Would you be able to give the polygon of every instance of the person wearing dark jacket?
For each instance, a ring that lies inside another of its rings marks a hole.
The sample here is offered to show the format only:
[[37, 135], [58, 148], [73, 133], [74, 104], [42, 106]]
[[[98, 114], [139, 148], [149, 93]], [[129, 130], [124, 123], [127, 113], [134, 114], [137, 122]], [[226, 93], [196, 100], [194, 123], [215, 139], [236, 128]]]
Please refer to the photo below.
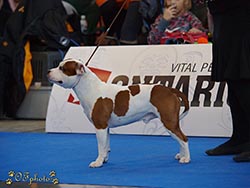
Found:
[[228, 102], [231, 111], [233, 130], [230, 139], [226, 142], [212, 149], [206, 151], [207, 155], [213, 156], [224, 155], [236, 155], [233, 159], [238, 162], [242, 162], [245, 161], [250, 162], [250, 99], [250, 31], [250, 1], [248, 0], [229, 1], [225, 0], [208, 0], [208, 5], [213, 23], [213, 44], [212, 51], [213, 55], [212, 66], [212, 80], [220, 82], [225, 81], [228, 87]]
[[0, 37], [2, 37], [4, 32], [4, 29], [8, 19], [12, 12], [11, 12], [10, 8], [8, 8], [10, 9], [6, 8], [5, 3], [7, 3], [3, 0], [0, 0]]
[[72, 39], [70, 34], [67, 30], [66, 24], [67, 14], [62, 4], [61, 0], [31, 0], [21, 0], [16, 9], [9, 18], [4, 29], [4, 33], [2, 38], [0, 38], [0, 118], [15, 118], [18, 110], [25, 96], [27, 89], [25, 86], [23, 77], [25, 56], [25, 46], [28, 42], [32, 43], [31, 46], [34, 50], [34, 46], [41, 51], [49, 50], [54, 51], [59, 51], [57, 50], [65, 51], [74, 44], [71, 39]]

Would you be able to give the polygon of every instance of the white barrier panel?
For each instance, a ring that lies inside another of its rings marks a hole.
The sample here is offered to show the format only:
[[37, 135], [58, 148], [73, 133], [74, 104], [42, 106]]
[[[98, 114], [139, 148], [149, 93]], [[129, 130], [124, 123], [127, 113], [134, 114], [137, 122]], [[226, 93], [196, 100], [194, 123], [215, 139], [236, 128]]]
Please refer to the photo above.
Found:
[[[227, 94], [227, 89], [225, 83], [210, 82], [211, 66], [211, 44], [193, 45], [160, 45], [126, 46], [103, 46], [99, 48], [88, 66], [93, 68], [93, 72], [100, 76], [109, 83], [128, 85], [132, 84], [141, 83], [145, 84], [160, 83], [171, 87], [175, 87], [184, 92], [188, 97], [191, 107], [187, 116], [180, 122], [182, 129], [186, 135], [193, 136], [230, 136], [232, 130], [230, 110], [226, 102]], [[95, 132], [93, 125], [89, 122], [84, 114], [77, 98], [73, 91], [69, 89], [64, 89], [58, 86], [54, 85], [52, 89], [47, 112], [46, 125], [46, 132], [92, 133]], [[111, 129], [111, 133], [130, 134], [165, 135], [167, 132], [158, 119], [156, 119], [146, 124], [141, 121], [125, 126]], [[64, 58], [73, 58], [80, 59], [85, 63], [95, 47], [71, 47]]]

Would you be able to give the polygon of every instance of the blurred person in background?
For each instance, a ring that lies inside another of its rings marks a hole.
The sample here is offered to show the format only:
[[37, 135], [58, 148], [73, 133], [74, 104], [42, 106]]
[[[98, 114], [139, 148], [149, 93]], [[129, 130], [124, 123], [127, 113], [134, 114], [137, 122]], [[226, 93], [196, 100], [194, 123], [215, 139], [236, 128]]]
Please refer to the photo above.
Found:
[[[95, 2], [95, 0], [62, 0], [63, 4], [69, 16], [68, 20], [76, 27], [75, 30], [80, 30], [80, 20], [82, 15], [85, 15], [86, 17], [87, 24], [86, 33], [83, 33], [83, 40], [84, 45], [90, 46], [95, 45], [95, 43], [96, 37], [99, 31], [98, 24], [100, 15], [99, 8]], [[74, 22], [78, 21], [78, 23]]]
[[[142, 17], [138, 10], [140, 4], [140, 0], [101, 0], [96, 0], [96, 4], [99, 6], [100, 10], [100, 14], [103, 20], [106, 29], [109, 27], [119, 10], [123, 3], [126, 1], [126, 3], [116, 20], [110, 29], [106, 38], [111, 39], [117, 39], [118, 43], [123, 44], [131, 45], [138, 44], [138, 36], [141, 31], [142, 25]], [[110, 41], [106, 40], [106, 44], [110, 43], [108, 42]]]
[[205, 31], [205, 29], [202, 24], [202, 23], [190, 10], [192, 6], [191, 0], [165, 0], [164, 3], [164, 8], [163, 13], [158, 16], [155, 21], [151, 26], [151, 31], [149, 32], [148, 39], [148, 44], [160, 44], [161, 40], [161, 38], [165, 36], [166, 35], [165, 30], [176, 31], [196, 33], [200, 33], [204, 31]]

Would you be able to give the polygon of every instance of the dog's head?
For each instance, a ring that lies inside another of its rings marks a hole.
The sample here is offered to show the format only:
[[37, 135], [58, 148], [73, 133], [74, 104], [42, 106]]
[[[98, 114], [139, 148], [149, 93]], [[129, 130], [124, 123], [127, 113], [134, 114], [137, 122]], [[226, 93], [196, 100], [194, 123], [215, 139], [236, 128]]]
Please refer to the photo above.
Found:
[[47, 74], [49, 81], [65, 88], [73, 88], [79, 81], [81, 77], [85, 72], [85, 68], [81, 61], [80, 61], [73, 59], [67, 59], [60, 62], [60, 63], [58, 67], [50, 69]]

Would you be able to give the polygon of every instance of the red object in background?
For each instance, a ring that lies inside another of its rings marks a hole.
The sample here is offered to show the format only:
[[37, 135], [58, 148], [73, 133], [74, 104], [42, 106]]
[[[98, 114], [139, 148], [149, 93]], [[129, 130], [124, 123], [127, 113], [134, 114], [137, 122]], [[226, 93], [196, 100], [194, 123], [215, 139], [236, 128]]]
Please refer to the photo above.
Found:
[[90, 67], [89, 68], [90, 70], [96, 74], [99, 78], [101, 80], [104, 82], [107, 82], [109, 77], [111, 73], [111, 71], [104, 70], [96, 68]]
[[207, 44], [208, 42], [208, 38], [204, 37], [200, 37], [197, 41], [198, 44]]
[[166, 42], [170, 39], [183, 39], [184, 42], [188, 42], [190, 44], [199, 43], [198, 40], [198, 39], [202, 38], [202, 41], [201, 39], [200, 43], [204, 43], [206, 42], [205, 40], [206, 38], [208, 43], [208, 36], [205, 32], [197, 33], [191, 33], [178, 31], [170, 32], [166, 31], [165, 34], [166, 35], [162, 37], [160, 43], [162, 44], [166, 44]]
[[67, 101], [69, 103], [80, 105], [80, 101], [78, 100], [76, 101], [74, 96], [70, 93]]

